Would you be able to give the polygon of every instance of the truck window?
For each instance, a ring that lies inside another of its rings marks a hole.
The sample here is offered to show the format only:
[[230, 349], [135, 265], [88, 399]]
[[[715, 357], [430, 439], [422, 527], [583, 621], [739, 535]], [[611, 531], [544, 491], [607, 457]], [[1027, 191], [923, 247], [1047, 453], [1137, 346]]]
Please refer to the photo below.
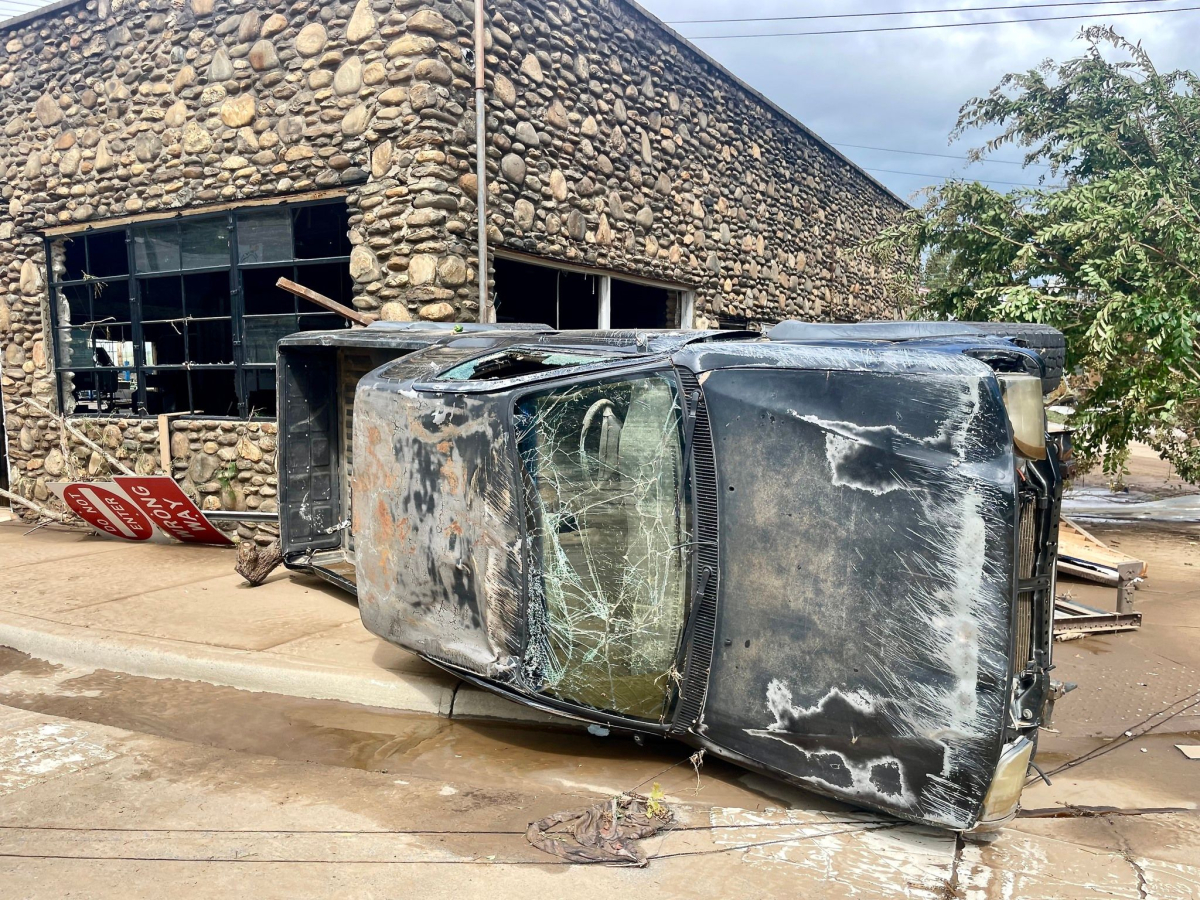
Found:
[[526, 671], [547, 693], [570, 702], [641, 718], [658, 719], [666, 713], [685, 614], [689, 549], [681, 407], [674, 377], [665, 372], [573, 386], [526, 395], [517, 405], [517, 433], [527, 485], [531, 564]]

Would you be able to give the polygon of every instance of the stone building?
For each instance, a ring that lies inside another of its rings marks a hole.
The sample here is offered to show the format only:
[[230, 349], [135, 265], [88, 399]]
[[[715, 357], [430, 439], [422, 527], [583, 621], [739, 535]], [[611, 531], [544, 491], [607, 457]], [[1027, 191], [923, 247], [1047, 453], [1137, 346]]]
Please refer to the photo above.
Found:
[[[44, 502], [47, 481], [104, 477], [107, 461], [24, 400], [64, 412], [78, 428], [139, 472], [171, 471], [208, 508], [275, 509], [274, 343], [291, 330], [342, 327], [343, 320], [274, 287], [282, 275], [388, 320], [466, 321], [477, 318], [472, 4], [466, 0], [363, 0], [277, 4], [256, 0], [65, 0], [0, 24], [0, 378], [12, 489]], [[847, 319], [889, 315], [882, 274], [846, 250], [876, 233], [904, 204], [800, 124], [629, 0], [491, 0], [487, 7], [487, 223], [491, 296], [499, 319], [578, 327], [750, 325], [786, 318]], [[241, 526], [241, 536], [270, 541], [273, 526]]]

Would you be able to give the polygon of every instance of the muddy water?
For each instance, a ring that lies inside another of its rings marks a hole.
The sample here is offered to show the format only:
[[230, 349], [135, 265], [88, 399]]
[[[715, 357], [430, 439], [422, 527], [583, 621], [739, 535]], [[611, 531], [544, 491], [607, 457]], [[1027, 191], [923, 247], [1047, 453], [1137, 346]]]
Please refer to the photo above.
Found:
[[623, 736], [595, 737], [581, 728], [516, 725], [482, 720], [452, 720], [327, 701], [306, 700], [183, 681], [148, 679], [111, 672], [64, 669], [0, 647], [0, 704], [198, 744], [282, 759], [374, 771], [402, 777], [437, 779], [515, 790], [544, 788], [566, 795], [593, 796], [628, 790], [648, 779], [660, 781], [668, 793], [709, 804], [726, 804], [751, 808], [777, 804], [834, 809], [843, 808], [807, 792], [711, 759], [704, 766], [701, 793], [695, 793], [697, 777], [685, 760], [693, 750], [673, 741], [648, 739], [640, 744]]

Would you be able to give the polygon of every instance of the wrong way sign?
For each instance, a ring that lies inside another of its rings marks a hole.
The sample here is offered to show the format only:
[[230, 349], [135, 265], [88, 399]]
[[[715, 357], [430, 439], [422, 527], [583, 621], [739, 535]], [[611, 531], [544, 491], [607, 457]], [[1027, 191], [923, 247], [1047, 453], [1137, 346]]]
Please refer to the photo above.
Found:
[[114, 481], [158, 528], [171, 537], [183, 542], [226, 545], [232, 542], [211, 523], [171, 477], [163, 476], [114, 476]]
[[195, 504], [169, 476], [114, 476], [114, 482], [71, 482], [51, 483], [47, 485], [69, 508], [100, 533], [114, 538], [133, 541], [168, 540], [215, 545], [231, 545], [231, 541], [211, 524]]

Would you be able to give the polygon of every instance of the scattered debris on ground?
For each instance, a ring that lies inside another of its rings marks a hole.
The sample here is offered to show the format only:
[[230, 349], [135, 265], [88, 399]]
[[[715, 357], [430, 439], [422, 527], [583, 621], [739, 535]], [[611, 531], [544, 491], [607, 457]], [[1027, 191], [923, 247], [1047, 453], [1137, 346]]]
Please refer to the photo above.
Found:
[[276, 541], [265, 547], [261, 547], [250, 541], [242, 541], [238, 546], [235, 571], [245, 579], [252, 586], [259, 586], [283, 560], [280, 543]]
[[[558, 812], [530, 824], [526, 836], [533, 847], [575, 863], [603, 863], [638, 866], [646, 866], [647, 860], [637, 842], [669, 827], [673, 820], [673, 813], [663, 799], [661, 787], [656, 782], [649, 795], [623, 794], [602, 803], [578, 809]], [[550, 835], [551, 830], [560, 826], [574, 838], [575, 844]]]

